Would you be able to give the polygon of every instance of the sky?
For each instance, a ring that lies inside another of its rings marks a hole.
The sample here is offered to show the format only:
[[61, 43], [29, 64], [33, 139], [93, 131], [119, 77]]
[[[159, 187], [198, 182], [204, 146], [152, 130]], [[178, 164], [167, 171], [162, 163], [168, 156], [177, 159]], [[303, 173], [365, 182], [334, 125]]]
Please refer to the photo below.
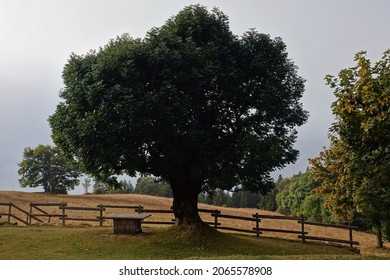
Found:
[[298, 136], [295, 148], [301, 152], [296, 163], [276, 171], [274, 175], [290, 176], [306, 169], [308, 165], [308, 158], [316, 157], [324, 146], [328, 145], [328, 130], [333, 120], [330, 107], [334, 97], [332, 91], [325, 83], [324, 78], [326, 74], [337, 75], [340, 70], [354, 65], [354, 54], [362, 50], [367, 51], [367, 56], [374, 62], [380, 59], [384, 51], [390, 48], [390, 0], [330, 0], [324, 1], [302, 0], [250, 0], [190, 1], [168, 0], [55, 0], [0, 0], [0, 190], [28, 190], [19, 188], [18, 163], [22, 160], [23, 150], [27, 147], [34, 147], [40, 144], [52, 144], [50, 128], [47, 119], [55, 110], [57, 104], [61, 101], [58, 94], [63, 86], [61, 75], [64, 66], [71, 53], [82, 54], [105, 45], [108, 41], [124, 33], [128, 33], [134, 38], [143, 38], [149, 29], [163, 25], [168, 18], [176, 14], [187, 5], [200, 4], [210, 8], [217, 7], [229, 17], [230, 27], [233, 33], [240, 35], [251, 28], [274, 37], [281, 37], [287, 46], [289, 56], [299, 68], [298, 74], [306, 79], [306, 89], [302, 101], [304, 109], [308, 111], [310, 115], [307, 123], [298, 129]]

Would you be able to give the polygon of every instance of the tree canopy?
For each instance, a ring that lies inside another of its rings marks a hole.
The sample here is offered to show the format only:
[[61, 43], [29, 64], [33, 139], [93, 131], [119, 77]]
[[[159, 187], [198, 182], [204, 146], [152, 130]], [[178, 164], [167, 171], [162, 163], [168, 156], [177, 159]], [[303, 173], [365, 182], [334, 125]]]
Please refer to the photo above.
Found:
[[58, 148], [47, 145], [39, 145], [34, 148], [28, 147], [24, 149], [22, 161], [19, 164], [19, 168], [18, 172], [20, 176], [19, 182], [22, 187], [35, 187], [42, 186], [45, 192], [49, 192], [61, 194], [66, 194], [69, 190], [73, 190], [74, 188], [79, 182], [78, 178], [80, 175], [74, 163], [70, 162], [63, 156], [59, 152]]
[[311, 161], [313, 166], [312, 170], [316, 177], [323, 182], [321, 189], [329, 195], [329, 204], [334, 214], [347, 220], [352, 220], [354, 215], [358, 214], [364, 217], [366, 223], [371, 224], [378, 233], [378, 247], [382, 247], [382, 228], [389, 221], [390, 215], [390, 110], [390, 49], [383, 54], [383, 58], [372, 66], [365, 52], [360, 52], [355, 55], [356, 66], [340, 71], [338, 77], [326, 76], [327, 83], [333, 88], [337, 100], [331, 106], [336, 119], [331, 128], [330, 147], [321, 152], [320, 156]]
[[159, 28], [152, 28], [143, 39], [135, 39], [126, 34], [112, 40], [104, 47], [83, 55], [72, 54], [64, 68], [63, 77], [65, 88], [59, 93], [63, 100], [49, 120], [55, 143], [68, 155], [79, 160], [88, 172], [101, 179], [106, 179], [116, 174], [151, 174], [168, 182], [172, 188], [174, 199], [173, 208], [178, 224], [199, 224], [200, 219], [197, 212], [197, 197], [202, 190], [218, 188], [228, 190], [236, 186], [249, 190], [265, 193], [273, 187], [273, 181], [269, 173], [296, 160], [299, 152], [292, 147], [297, 137], [295, 127], [302, 125], [308, 117], [299, 101], [304, 91], [304, 81], [297, 73], [297, 68], [288, 56], [286, 46], [280, 38], [273, 39], [268, 35], [251, 30], [238, 37], [231, 33], [227, 16], [216, 8], [209, 12], [204, 6], [194, 5], [185, 8]]

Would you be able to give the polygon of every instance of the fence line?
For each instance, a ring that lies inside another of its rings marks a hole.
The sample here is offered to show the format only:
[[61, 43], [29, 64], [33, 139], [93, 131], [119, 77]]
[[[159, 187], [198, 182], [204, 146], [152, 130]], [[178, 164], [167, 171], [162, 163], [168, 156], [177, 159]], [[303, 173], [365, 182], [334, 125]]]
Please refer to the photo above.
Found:
[[[10, 223], [11, 223], [11, 217], [27, 225], [28, 225], [29, 213], [11, 202], [7, 203], [1, 203], [0, 201], [0, 206], [8, 206], [8, 212], [0, 213], [0, 216], [5, 215], [9, 216], [8, 217], [7, 222]], [[17, 211], [21, 212], [26, 215], [26, 220], [24, 220], [18, 216], [14, 214], [13, 214], [12, 210], [14, 207]]]
[[[32, 219], [34, 219], [38, 221], [39, 222], [44, 223], [44, 221], [37, 217], [47, 217], [48, 219], [48, 223], [50, 223], [52, 217], [63, 217], [63, 214], [48, 213], [40, 207], [60, 207], [67, 206], [67, 203], [62, 202], [58, 203], [36, 203], [32, 202], [28, 205], [30, 206], [30, 210], [29, 214], [30, 218], [29, 221], [29, 225], [33, 224], [32, 223]], [[33, 213], [34, 210], [36, 210], [40, 213], [37, 214]]]
[[314, 240], [330, 242], [335, 243], [349, 244], [351, 249], [352, 247], [353, 249], [353, 245], [359, 245], [359, 242], [353, 240], [353, 236], [352, 232], [355, 228], [356, 231], [358, 228], [354, 226], [341, 225], [331, 224], [326, 224], [315, 222], [297, 221], [302, 224], [302, 230], [303, 232], [304, 225], [311, 225], [325, 227], [339, 228], [348, 229], [349, 231], [349, 240], [345, 240], [332, 238], [321, 237], [315, 236], [311, 236], [303, 234], [302, 235], [298, 235], [298, 238], [301, 238], [303, 242], [307, 239]]
[[[345, 225], [326, 224], [315, 222], [308, 222], [306, 217], [299, 217], [272, 215], [264, 215], [256, 213], [249, 217], [222, 214], [220, 210], [199, 209], [199, 213], [205, 213], [209, 214], [213, 221], [204, 221], [218, 230], [224, 230], [256, 234], [257, 237], [264, 232], [272, 232], [292, 234], [299, 234], [296, 236], [304, 242], [308, 240], [322, 241], [340, 244], [348, 244], [352, 249], [354, 245], [359, 245], [359, 242], [353, 240], [353, 236], [352, 231], [358, 229], [357, 227]], [[132, 209], [138, 213], [174, 214], [172, 209], [168, 210], [158, 209], [146, 209], [140, 205], [112, 205], [100, 204], [95, 207], [82, 207], [68, 206], [66, 202], [56, 203], [30, 203], [30, 212], [26, 211], [11, 202], [9, 203], [0, 203], [0, 206], [7, 206], [8, 212], [0, 212], [0, 219], [3, 215], [8, 217], [7, 222], [10, 223], [11, 217], [27, 225], [31, 225], [33, 219], [41, 223], [45, 223], [41, 218], [48, 218], [48, 224], [52, 218], [57, 216], [64, 226], [68, 220], [79, 221], [98, 222], [101, 227], [106, 220], [104, 213], [107, 209]], [[316, 236], [309, 235], [309, 232], [304, 230], [306, 225], [324, 227], [329, 227], [345, 229], [349, 231], [349, 240]], [[301, 225], [300, 230], [275, 228], [271, 228], [262, 226], [262, 221], [267, 219], [274, 220], [287, 220], [296, 221]], [[242, 220], [254, 223], [256, 225], [250, 229], [244, 228], [239, 228], [226, 226], [222, 224], [221, 219]], [[99, 212], [96, 216], [88, 218], [82, 218], [69, 215], [69, 211], [76, 211]], [[143, 221], [144, 224], [167, 225], [171, 225], [175, 223], [174, 217], [168, 221]], [[13, 208], [26, 216], [26, 221], [13, 213]], [[50, 207], [52, 211], [55, 206], [61, 213], [55, 212], [50, 214], [48, 209], [44, 210], [43, 207]]]

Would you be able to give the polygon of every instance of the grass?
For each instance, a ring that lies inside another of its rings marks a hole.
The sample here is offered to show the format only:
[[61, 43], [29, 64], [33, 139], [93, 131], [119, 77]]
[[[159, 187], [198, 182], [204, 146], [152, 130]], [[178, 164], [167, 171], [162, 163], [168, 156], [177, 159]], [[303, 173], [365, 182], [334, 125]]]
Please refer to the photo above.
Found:
[[229, 234], [215, 231], [211, 229], [207, 234], [194, 238], [188, 231], [174, 228], [146, 228], [143, 234], [135, 236], [113, 235], [111, 227], [69, 226], [36, 226], [26, 227], [4, 225], [0, 227], [0, 259], [16, 260], [24, 260], [34, 259], [43, 260], [85, 260], [154, 259], [239, 259], [362, 259], [362, 256], [342, 247], [311, 243], [303, 244], [297, 241]]
[[[376, 242], [373, 234], [356, 231], [353, 232], [354, 240], [359, 241], [361, 254], [354, 253], [347, 248], [326, 244], [319, 244], [312, 242], [303, 243], [293, 235], [265, 232], [258, 238], [252, 235], [242, 235], [212, 231], [207, 234], [196, 239], [188, 232], [160, 226], [142, 225], [146, 232], [137, 236], [118, 236], [112, 234], [112, 227], [108, 222], [105, 227], [98, 227], [96, 222], [92, 225], [84, 225], [79, 222], [67, 222], [67, 226], [62, 226], [60, 220], [53, 221], [56, 225], [12, 226], [6, 224], [6, 215], [0, 219], [0, 259], [142, 259], [390, 259], [389, 243], [385, 242], [385, 249], [375, 249]], [[172, 203], [172, 199], [133, 194], [127, 195], [120, 194], [110, 195], [58, 195], [42, 193], [10, 192], [0, 191], [0, 202], [11, 202], [28, 211], [30, 202], [66, 202], [71, 206], [86, 206], [91, 207], [100, 204], [131, 205], [141, 205], [149, 209], [169, 209]], [[205, 205], [200, 205], [201, 208], [216, 209], [221, 210], [223, 214], [245, 216], [250, 216], [254, 213], [275, 215], [276, 213], [256, 209], [230, 208]], [[314, 236], [324, 236], [332, 238], [348, 238], [348, 232], [341, 229], [313, 227], [308, 226], [307, 230]], [[263, 220], [262, 226], [271, 228], [292, 229], [300, 226], [294, 221]], [[246, 221], [228, 220], [223, 220], [224, 225], [233, 227], [246, 228], [251, 225]], [[154, 214], [149, 219], [158, 220], [166, 220], [172, 218], [165, 215]], [[84, 211], [86, 213], [73, 213], [84, 217], [97, 213]], [[7, 212], [6, 206], [0, 206], [0, 212]], [[109, 209], [117, 213], [127, 210], [117, 209]], [[59, 211], [58, 207], [54, 209], [44, 209], [50, 212]], [[210, 220], [210, 215], [202, 217]], [[107, 211], [107, 215], [114, 213]]]

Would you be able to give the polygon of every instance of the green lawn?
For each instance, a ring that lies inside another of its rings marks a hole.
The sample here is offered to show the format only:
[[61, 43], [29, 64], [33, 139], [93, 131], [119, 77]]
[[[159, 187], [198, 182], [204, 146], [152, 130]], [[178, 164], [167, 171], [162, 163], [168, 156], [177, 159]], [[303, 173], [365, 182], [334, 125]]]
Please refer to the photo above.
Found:
[[278, 239], [228, 234], [211, 230], [205, 235], [194, 237], [186, 231], [170, 228], [155, 229], [151, 228], [144, 228], [144, 233], [136, 236], [113, 235], [111, 227], [35, 226], [17, 226], [1, 225], [0, 230], [0, 260], [23, 260], [28, 259], [49, 260], [53, 259], [62, 260], [82, 260], [149, 259], [292, 259], [360, 259], [375, 258], [368, 256], [362, 256], [344, 247], [311, 243], [304, 244], [298, 241], [293, 241]]

